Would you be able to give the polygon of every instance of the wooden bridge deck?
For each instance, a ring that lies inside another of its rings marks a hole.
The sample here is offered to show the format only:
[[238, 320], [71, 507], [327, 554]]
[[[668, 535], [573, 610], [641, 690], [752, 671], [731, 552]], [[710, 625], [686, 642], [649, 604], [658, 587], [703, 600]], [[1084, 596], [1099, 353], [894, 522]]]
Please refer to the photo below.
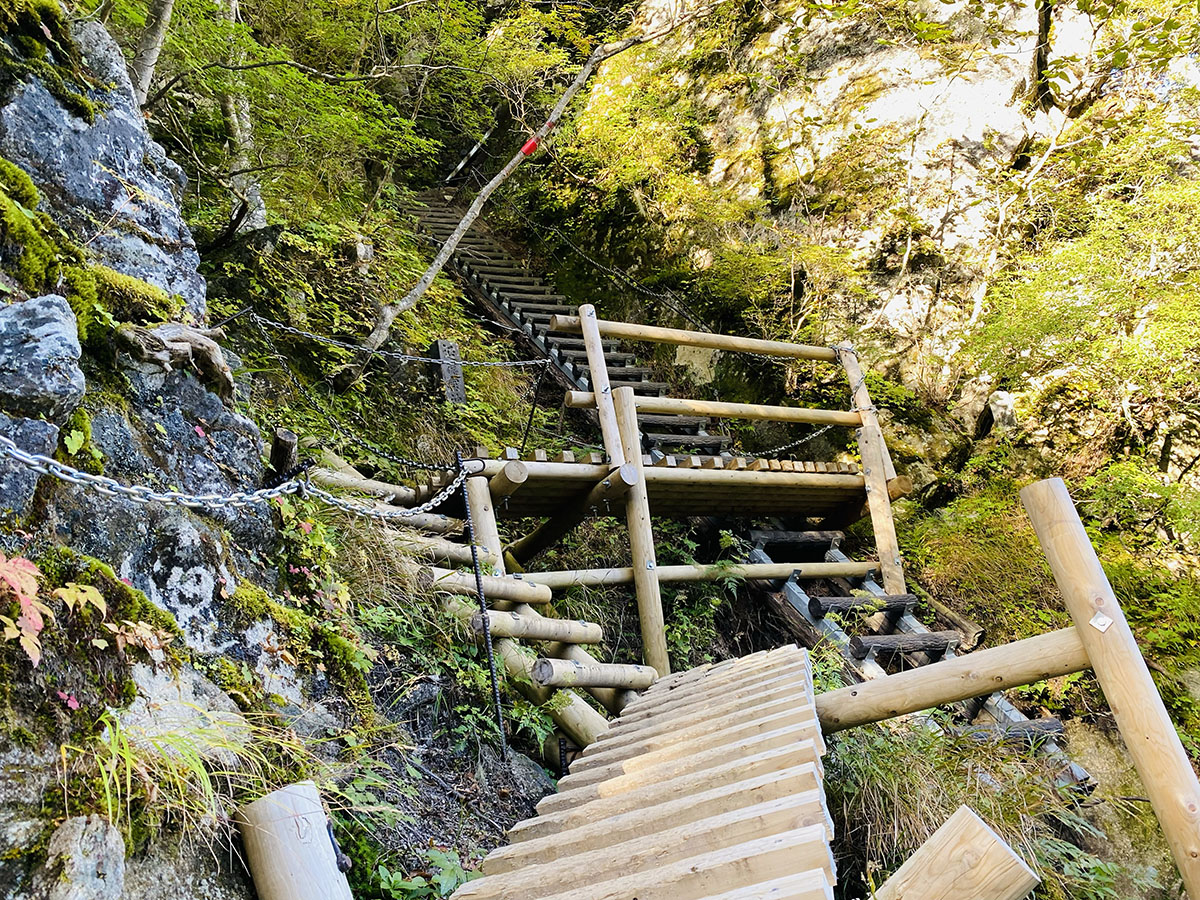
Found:
[[589, 746], [559, 783], [559, 792], [540, 801], [537, 815], [510, 830], [510, 844], [491, 853], [483, 863], [484, 877], [464, 885], [452, 896], [457, 900], [477, 900], [520, 897], [524, 900], [745, 900], [768, 897], [784, 900], [831, 900], [837, 872], [829, 844], [833, 831], [822, 788], [824, 743], [816, 711], [808, 652], [793, 645], [662, 678], [624, 710], [605, 735]]

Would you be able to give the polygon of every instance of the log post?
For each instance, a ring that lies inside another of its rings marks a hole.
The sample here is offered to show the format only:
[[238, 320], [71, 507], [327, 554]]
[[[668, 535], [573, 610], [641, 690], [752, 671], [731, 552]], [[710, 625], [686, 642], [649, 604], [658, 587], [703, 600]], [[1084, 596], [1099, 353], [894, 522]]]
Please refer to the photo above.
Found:
[[516, 492], [527, 480], [529, 476], [528, 469], [523, 462], [516, 460], [507, 462], [499, 472], [490, 478], [489, 485], [492, 499], [498, 499], [507, 497]]
[[1033, 483], [1021, 490], [1022, 499], [1087, 654], [1173, 854], [1189, 897], [1200, 897], [1200, 785], [1134, 637], [1062, 480], [1056, 478]]
[[961, 807], [900, 867], [874, 895], [875, 900], [958, 900], [963, 897], [972, 900], [1023, 900], [1041, 881], [1030, 868], [988, 825], [966, 806]]
[[640, 619], [644, 661], [660, 675], [670, 674], [670, 670], [655, 553], [655, 547], [640, 446], [640, 435], [632, 387], [623, 387], [614, 392], [614, 407], [625, 455], [637, 468], [638, 479], [626, 495], [626, 515], [630, 539], [632, 567]]
[[851, 387], [852, 399], [863, 422], [858, 431], [859, 446], [863, 464], [863, 472], [884, 588], [890, 595], [907, 593], [890, 501], [887, 472], [887, 454], [880, 425], [866, 385], [865, 377], [853, 348], [847, 343], [836, 348]]
[[[579, 308], [579, 316], [588, 364], [592, 390], [596, 398], [595, 403], [601, 429], [604, 447], [612, 466], [617, 467], [632, 460], [623, 445], [614, 407], [606, 360], [604, 356], [603, 341], [598, 330], [596, 311], [593, 305], [585, 304]], [[639, 460], [641, 455], [639, 447], [635, 454]]]
[[459, 348], [455, 342], [448, 340], [437, 340], [429, 347], [428, 356], [438, 362], [429, 364], [435, 381], [440, 384], [445, 401], [452, 404], [461, 404], [466, 402], [464, 377]]
[[270, 471], [272, 479], [281, 479], [289, 472], [297, 468], [298, 464], [298, 436], [293, 432], [285, 428], [280, 427], [275, 430], [270, 451], [269, 462]]

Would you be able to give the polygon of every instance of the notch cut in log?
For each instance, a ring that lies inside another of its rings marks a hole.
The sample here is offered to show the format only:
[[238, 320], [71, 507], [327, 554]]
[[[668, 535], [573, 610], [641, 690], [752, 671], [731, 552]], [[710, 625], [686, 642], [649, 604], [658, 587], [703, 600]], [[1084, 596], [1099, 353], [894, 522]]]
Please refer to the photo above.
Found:
[[880, 612], [903, 614], [910, 612], [917, 602], [916, 596], [912, 594], [867, 596], [843, 596], [809, 597], [809, 612], [816, 619], [831, 613], [869, 615]]
[[542, 687], [608, 687], [638, 690], [647, 688], [658, 678], [658, 672], [649, 666], [599, 663], [587, 664], [569, 660], [542, 658], [533, 663], [532, 680]]
[[[597, 644], [603, 642], [603, 629], [599, 624], [578, 620], [568, 620], [544, 617], [534, 618], [523, 616], [515, 612], [505, 612], [490, 610], [488, 614], [490, 632], [493, 636], [577, 644]], [[476, 613], [470, 621], [470, 626], [476, 634], [484, 634], [483, 614]]]
[[1041, 882], [1038, 876], [988, 825], [966, 806], [961, 806], [887, 881], [875, 894], [875, 900], [954, 900], [1021, 900]]
[[958, 644], [960, 636], [955, 630], [913, 634], [902, 633], [879, 635], [855, 636], [851, 638], [849, 649], [852, 656], [856, 659], [865, 659], [872, 650], [878, 655], [886, 654], [923, 652], [935, 655], [941, 655]]
[[[552, 598], [551, 590], [543, 585], [532, 584], [509, 576], [492, 576], [484, 575], [482, 579], [485, 599], [501, 600], [538, 605], [550, 603]], [[474, 573], [459, 572], [429, 566], [418, 574], [418, 583], [422, 588], [440, 593], [472, 597], [478, 595]]]

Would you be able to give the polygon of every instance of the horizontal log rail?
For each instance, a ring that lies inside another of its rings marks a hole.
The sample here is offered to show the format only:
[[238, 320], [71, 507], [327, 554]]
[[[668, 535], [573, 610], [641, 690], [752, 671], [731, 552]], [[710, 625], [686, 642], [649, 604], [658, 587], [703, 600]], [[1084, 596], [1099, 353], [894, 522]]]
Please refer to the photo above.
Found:
[[[833, 348], [733, 336], [596, 319], [595, 324], [601, 338], [671, 344], [736, 352], [747, 352], [780, 357], [830, 362], [836, 362], [838, 358]], [[554, 315], [550, 321], [550, 331], [579, 334], [583, 332], [580, 316]]]
[[[670, 565], [657, 567], [659, 582], [713, 581], [728, 577], [742, 578], [748, 580], [770, 580], [787, 578], [798, 572], [800, 578], [865, 577], [878, 570], [878, 564], [872, 561], [856, 562], [845, 563], [788, 563], [721, 565]], [[630, 583], [634, 579], [632, 566], [598, 569], [574, 570], [522, 574], [519, 578], [530, 583], [544, 585], [554, 590], [578, 586], [596, 587]]]
[[[635, 408], [640, 413], [676, 415], [699, 415], [721, 418], [736, 418], [822, 425], [861, 426], [862, 418], [859, 412], [796, 407], [790, 407], [663, 397], [639, 396], [635, 398]], [[571, 408], [592, 409], [596, 404], [596, 395], [592, 392], [571, 390], [566, 392], [566, 405]]]
[[[493, 576], [485, 575], [481, 578], [485, 598], [493, 600], [505, 600], [520, 603], [543, 605], [551, 601], [551, 590], [543, 585], [534, 584], [508, 576]], [[474, 574], [433, 567], [429, 567], [418, 573], [418, 584], [424, 589], [446, 594], [474, 597], [478, 593]]]
[[650, 687], [658, 677], [656, 670], [644, 665], [611, 664], [595, 662], [588, 664], [570, 660], [541, 658], [534, 663], [531, 674], [533, 682], [543, 687], [607, 687], [640, 690]]
[[[601, 625], [585, 621], [540, 617], [535, 618], [512, 612], [489, 610], [487, 615], [490, 632], [493, 637], [505, 637], [576, 644], [597, 644], [603, 642], [603, 630]], [[470, 619], [470, 627], [478, 636], [484, 633], [483, 614], [477, 613]]]

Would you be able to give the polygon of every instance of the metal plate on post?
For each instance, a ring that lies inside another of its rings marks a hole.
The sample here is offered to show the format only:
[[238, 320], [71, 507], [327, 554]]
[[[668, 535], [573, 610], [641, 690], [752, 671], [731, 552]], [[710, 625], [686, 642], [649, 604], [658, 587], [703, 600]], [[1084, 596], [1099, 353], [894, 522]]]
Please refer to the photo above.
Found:
[[432, 364], [435, 376], [441, 383], [445, 399], [449, 403], [459, 404], [466, 402], [465, 387], [460, 354], [456, 343], [448, 340], [437, 340], [429, 348], [428, 355], [440, 362]]

